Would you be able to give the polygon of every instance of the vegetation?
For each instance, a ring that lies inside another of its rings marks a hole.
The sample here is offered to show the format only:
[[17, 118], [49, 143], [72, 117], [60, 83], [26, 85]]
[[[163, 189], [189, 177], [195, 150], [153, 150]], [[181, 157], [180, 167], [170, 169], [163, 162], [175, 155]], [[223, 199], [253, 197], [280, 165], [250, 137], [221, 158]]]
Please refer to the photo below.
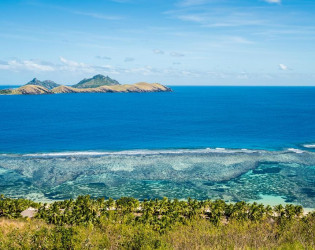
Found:
[[[74, 200], [59, 201], [49, 204], [42, 204], [23, 199], [12, 199], [1, 196], [0, 203], [0, 229], [0, 249], [233, 249], [237, 248], [306, 249], [315, 249], [315, 211], [303, 216], [303, 207], [292, 205], [270, 207], [255, 203], [238, 202], [234, 204], [228, 204], [221, 200], [211, 201], [212, 200], [198, 201], [190, 198], [186, 201], [170, 200], [166, 198], [140, 201], [134, 198], [124, 197], [117, 200], [100, 198], [94, 200], [88, 196], [80, 196]], [[28, 207], [33, 207], [38, 209], [34, 218], [22, 218], [20, 213]]]
[[61, 86], [53, 81], [49, 80], [41, 81], [36, 78], [34, 78], [34, 79], [27, 83], [26, 85], [31, 85], [40, 86], [45, 88], [49, 90], [50, 90], [59, 86]]
[[106, 77], [102, 75], [98, 74], [100, 75], [96, 75], [93, 77], [88, 79], [84, 79], [82, 80], [78, 83], [72, 86], [72, 87], [77, 88], [96, 88], [102, 86], [106, 86], [119, 85], [119, 82], [107, 76]]
[[0, 94], [11, 94], [12, 92], [12, 90], [10, 89], [2, 89], [1, 91], [0, 89]]

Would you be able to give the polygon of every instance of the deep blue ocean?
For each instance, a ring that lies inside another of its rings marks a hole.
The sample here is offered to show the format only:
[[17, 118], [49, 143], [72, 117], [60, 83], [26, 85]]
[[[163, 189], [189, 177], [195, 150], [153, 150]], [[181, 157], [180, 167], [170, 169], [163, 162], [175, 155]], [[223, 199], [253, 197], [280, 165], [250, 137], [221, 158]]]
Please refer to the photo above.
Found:
[[93, 93], [73, 94], [0, 96], [0, 192], [12, 197], [25, 197], [36, 200], [48, 201], [75, 197], [81, 194], [89, 194], [94, 197], [111, 197], [132, 196], [140, 199], [149, 198], [159, 198], [166, 196], [170, 198], [223, 199], [227, 201], [258, 201], [266, 204], [287, 203], [301, 204], [306, 207], [315, 208], [315, 87], [172, 87], [173, 92], [157, 93]]
[[71, 94], [28, 96], [0, 96], [0, 152], [5, 153], [68, 151], [141, 149], [205, 148], [210, 147], [276, 149], [296, 147], [301, 144], [315, 142], [315, 88], [309, 87], [173, 87], [174, 92], [166, 93], [127, 93], [105, 94], [94, 93], [88, 94]]

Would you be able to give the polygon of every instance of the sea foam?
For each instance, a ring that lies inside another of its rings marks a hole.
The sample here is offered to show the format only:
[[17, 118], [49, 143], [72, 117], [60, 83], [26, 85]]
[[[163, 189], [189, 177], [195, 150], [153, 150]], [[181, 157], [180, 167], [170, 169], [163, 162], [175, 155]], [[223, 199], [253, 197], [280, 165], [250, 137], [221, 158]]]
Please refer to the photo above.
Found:
[[[111, 151], [74, 151], [58, 152], [54, 152], [32, 153], [22, 154], [19, 156], [28, 157], [60, 157], [83, 156], [96, 156], [117, 155], [158, 155], [177, 154], [175, 155], [181, 154], [185, 155], [186, 154], [199, 154], [220, 153], [225, 154], [244, 153], [248, 153], [269, 152], [265, 150], [240, 149], [215, 148], [205, 148], [203, 149], [169, 149], [157, 150], [159, 149], [154, 150], [144, 149], [133, 150]], [[0, 156], [8, 156], [13, 155], [17, 156], [19, 154], [0, 154]], [[291, 151], [293, 150], [288, 150]]]
[[[117, 151], [76, 151], [54, 152], [33, 153], [23, 154], [0, 154], [0, 156], [12, 156], [35, 157], [55, 157], [90, 156], [95, 156], [118, 155], [166, 155], [170, 154], [171, 155], [200, 154], [222, 153], [223, 154], [235, 154], [239, 153], [246, 154], [260, 153], [265, 154], [287, 153], [292, 152], [300, 154], [308, 151], [295, 148], [290, 148], [276, 151], [272, 151], [260, 149], [248, 149], [244, 148], [240, 149], [222, 148], [211, 148], [207, 148], [199, 149], [163, 149], [159, 150], [157, 149], [153, 150], [145, 149], [125, 150]], [[315, 144], [313, 145], [305, 145], [304, 148], [315, 148]]]

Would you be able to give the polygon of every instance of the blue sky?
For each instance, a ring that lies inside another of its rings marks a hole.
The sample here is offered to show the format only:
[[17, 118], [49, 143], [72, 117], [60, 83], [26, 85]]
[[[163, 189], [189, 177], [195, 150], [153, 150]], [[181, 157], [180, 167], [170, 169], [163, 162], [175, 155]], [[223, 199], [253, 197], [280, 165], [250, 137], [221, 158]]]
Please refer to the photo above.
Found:
[[107, 75], [123, 83], [133, 83], [141, 81], [158, 82], [168, 85], [302, 85], [310, 86], [315, 84], [315, 0], [133, 0], [66, 0], [12, 0], [0, 2], [0, 85], [21, 85], [35, 77], [42, 80], [50, 79], [62, 84], [73, 84], [84, 78], [99, 74]]

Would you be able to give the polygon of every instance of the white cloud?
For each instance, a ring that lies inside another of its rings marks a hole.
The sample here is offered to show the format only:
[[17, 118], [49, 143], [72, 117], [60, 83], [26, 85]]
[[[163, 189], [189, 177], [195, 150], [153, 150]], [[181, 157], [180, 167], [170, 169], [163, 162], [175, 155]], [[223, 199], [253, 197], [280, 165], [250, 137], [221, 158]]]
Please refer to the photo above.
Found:
[[66, 59], [66, 58], [60, 56], [59, 58], [60, 60], [63, 64], [65, 66], [76, 68], [80, 68], [89, 67], [87, 64], [74, 61]]
[[249, 79], [249, 75], [245, 72], [241, 72], [241, 73], [237, 75], [237, 78], [242, 80], [246, 80]]
[[177, 17], [179, 19], [185, 21], [189, 21], [201, 23], [205, 21], [206, 21], [206, 19], [204, 15], [192, 14], [190, 15], [181, 15]]
[[[229, 21], [221, 20], [223, 21], [217, 20], [219, 21], [214, 21], [208, 20], [206, 23], [205, 21], [203, 27], [207, 27], [211, 28], [214, 27], [220, 28], [227, 27], [232, 27], [251, 26], [261, 26], [265, 24], [266, 23], [264, 20], [260, 19], [241, 19], [233, 18], [231, 17]], [[228, 16], [227, 19], [229, 18]]]
[[97, 59], [107, 60], [111, 60], [113, 58], [106, 56], [96, 56]]
[[181, 75], [189, 77], [200, 77], [200, 74], [190, 71], [186, 70], [183, 70], [179, 73], [181, 73]]
[[[71, 8], [66, 8], [60, 5], [48, 4], [39, 3], [34, 1], [30, 1], [28, 4], [41, 7], [50, 8], [63, 11], [74, 14], [79, 15], [86, 16], [98, 19], [109, 20], [120, 20], [124, 18], [121, 16], [107, 15], [95, 12], [89, 12], [77, 10], [69, 9]], [[126, 2], [129, 0], [115, 0], [115, 2]]]
[[110, 20], [121, 20], [122, 18], [121, 16], [117, 16], [105, 15], [98, 13], [90, 12], [74, 11], [70, 11], [74, 14], [86, 16], [92, 17], [97, 19]]
[[114, 67], [111, 65], [90, 65], [85, 63], [73, 61], [74, 60], [69, 60], [63, 57], [60, 57], [60, 61], [63, 63], [60, 65], [58, 65], [58, 70], [65, 72], [72, 72], [96, 74], [119, 74], [123, 72], [123, 69], [122, 69], [118, 67]]
[[158, 49], [154, 49], [153, 52], [156, 54], [164, 54], [164, 51]]
[[46, 63], [42, 62], [38, 62], [34, 60], [8, 60], [10, 61], [0, 63], [0, 69], [5, 70], [19, 71], [23, 70], [32, 71], [38, 71], [36, 72], [43, 71], [54, 71], [55, 69], [55, 67]]
[[281, 2], [281, 0], [265, 0], [265, 2], [270, 3], [275, 3], [280, 4]]
[[283, 64], [279, 64], [279, 69], [284, 71], [288, 70], [288, 66], [287, 66]]
[[51, 65], [47, 65], [39, 63], [32, 61], [27, 60], [23, 62], [25, 67], [30, 70], [47, 71], [54, 71], [55, 69]]
[[135, 74], [139, 74], [147, 76], [149, 75], [153, 75], [157, 73], [159, 73], [159, 71], [150, 66], [145, 66], [143, 67], [139, 67], [135, 68], [125, 69], [124, 68], [123, 73], [132, 74], [132, 73]]
[[181, 53], [176, 52], [172, 52], [171, 51], [170, 56], [175, 57], [184, 57], [185, 55]]
[[62, 63], [61, 67], [60, 68], [61, 70], [72, 71], [81, 71], [92, 72], [94, 71], [92, 67], [84, 63], [82, 63], [66, 59], [66, 58], [60, 56], [59, 58]]
[[[14, 59], [7, 61], [0, 60], [0, 70], [6, 70], [16, 72], [29, 71], [37, 73], [54, 72], [54, 74], [69, 74], [73, 72], [77, 75], [92, 75], [99, 74], [110, 75], [131, 76], [135, 79], [141, 80], [142, 76], [149, 77], [153, 77], [150, 79], [155, 79], [161, 77], [180, 79], [180, 77], [197, 78], [205, 76], [213, 82], [217, 80], [223, 80], [227, 83], [232, 82], [236, 79], [240, 83], [248, 83], [249, 80], [258, 79], [266, 79], [273, 80], [279, 76], [284, 77], [290, 77], [294, 75], [290, 72], [291, 70], [286, 64], [278, 64], [279, 69], [288, 72], [285, 74], [271, 74], [249, 73], [245, 71], [237, 72], [232, 72], [227, 69], [211, 71], [203, 70], [196, 70], [187, 68], [183, 65], [179, 67], [180, 62], [174, 62], [172, 67], [166, 67], [156, 68], [149, 65], [122, 67], [108, 64], [104, 65], [93, 65], [67, 59], [63, 57], [60, 57], [60, 63], [54, 63], [32, 60], [24, 60]], [[182, 56], [184, 55], [177, 52], [172, 52], [173, 56]], [[132, 64], [124, 64], [127, 65], [134, 65]]]
[[258, 15], [255, 13], [255, 9], [248, 7], [249, 8], [240, 9], [235, 7], [219, 8], [213, 7], [215, 8], [182, 8], [164, 12], [164, 14], [176, 19], [187, 22], [193, 22], [199, 24], [203, 27], [216, 28], [232, 27], [253, 26], [263, 26], [269, 24], [270, 21], [263, 15]]

